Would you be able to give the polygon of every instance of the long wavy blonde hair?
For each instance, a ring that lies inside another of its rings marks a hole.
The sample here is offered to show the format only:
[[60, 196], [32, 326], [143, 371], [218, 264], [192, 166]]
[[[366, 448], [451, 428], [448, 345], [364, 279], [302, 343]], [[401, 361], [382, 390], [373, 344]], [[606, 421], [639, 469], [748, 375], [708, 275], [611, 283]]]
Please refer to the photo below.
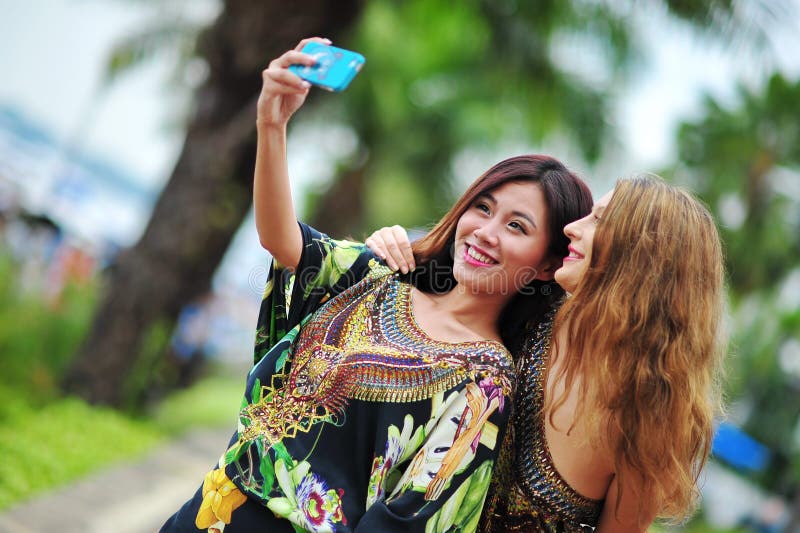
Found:
[[[698, 496], [697, 479], [709, 453], [713, 434], [713, 418], [721, 411], [720, 378], [725, 344], [721, 326], [724, 308], [724, 271], [721, 245], [715, 222], [706, 208], [683, 189], [668, 185], [654, 175], [619, 181], [596, 229], [589, 266], [575, 291], [558, 312], [554, 332], [567, 327], [565, 356], [555, 378], [565, 379], [565, 393], [548, 401], [549, 414], [565, 402], [567, 393], [575, 383], [580, 389], [575, 421], [587, 426], [589, 439], [597, 439], [612, 452], [618, 477], [624, 468], [637, 473], [646, 492], [641, 498], [657, 504], [659, 516], [680, 520], [693, 512]], [[625, 479], [618, 478], [622, 490], [626, 490]], [[560, 351], [554, 341], [553, 357]]]

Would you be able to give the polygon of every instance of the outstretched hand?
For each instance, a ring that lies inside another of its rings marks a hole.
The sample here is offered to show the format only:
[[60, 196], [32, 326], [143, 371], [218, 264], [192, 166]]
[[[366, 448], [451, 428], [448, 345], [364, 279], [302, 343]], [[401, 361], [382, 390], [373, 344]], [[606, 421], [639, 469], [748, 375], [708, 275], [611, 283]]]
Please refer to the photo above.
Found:
[[332, 44], [330, 40], [317, 37], [302, 39], [296, 47], [270, 62], [269, 66], [262, 73], [263, 83], [257, 106], [257, 124], [261, 126], [285, 126], [290, 118], [304, 102], [311, 86], [310, 84], [289, 70], [289, 66], [296, 64], [308, 66], [313, 66], [316, 62], [313, 56], [301, 52], [302, 48], [309, 42], [317, 42], [328, 45]]
[[376, 231], [367, 238], [365, 243], [377, 256], [386, 261], [387, 265], [394, 271], [400, 270], [404, 274], [414, 270], [416, 267], [410, 241], [407, 233], [405, 229], [398, 225], [390, 227], [384, 227]]

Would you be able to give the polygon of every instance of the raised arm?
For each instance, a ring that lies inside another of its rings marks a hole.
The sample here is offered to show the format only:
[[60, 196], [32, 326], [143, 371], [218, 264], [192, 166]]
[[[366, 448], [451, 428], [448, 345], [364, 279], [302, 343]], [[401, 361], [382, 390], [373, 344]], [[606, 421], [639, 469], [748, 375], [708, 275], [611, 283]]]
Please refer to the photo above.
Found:
[[314, 65], [314, 57], [299, 52], [307, 42], [314, 41], [329, 44], [328, 39], [312, 38], [301, 41], [294, 50], [288, 51], [270, 63], [262, 73], [263, 83], [257, 106], [257, 132], [258, 136], [254, 180], [254, 205], [256, 225], [261, 245], [282, 265], [294, 269], [300, 260], [302, 248], [302, 237], [298, 225], [291, 194], [286, 153], [286, 127], [289, 119], [306, 99], [310, 85], [287, 69], [292, 64]]

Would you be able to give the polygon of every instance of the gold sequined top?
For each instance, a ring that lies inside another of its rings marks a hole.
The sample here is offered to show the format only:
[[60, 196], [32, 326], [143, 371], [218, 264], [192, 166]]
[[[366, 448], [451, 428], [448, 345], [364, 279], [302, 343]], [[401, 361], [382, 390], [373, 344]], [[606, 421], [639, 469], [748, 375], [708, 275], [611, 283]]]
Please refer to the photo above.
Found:
[[571, 487], [556, 470], [545, 439], [543, 406], [544, 402], [543, 380], [547, 370], [547, 363], [554, 311], [540, 325], [526, 344], [517, 362], [518, 387], [515, 393], [510, 427], [503, 442], [482, 518], [481, 532], [577, 532], [592, 531], [599, 517], [604, 501], [587, 498]]

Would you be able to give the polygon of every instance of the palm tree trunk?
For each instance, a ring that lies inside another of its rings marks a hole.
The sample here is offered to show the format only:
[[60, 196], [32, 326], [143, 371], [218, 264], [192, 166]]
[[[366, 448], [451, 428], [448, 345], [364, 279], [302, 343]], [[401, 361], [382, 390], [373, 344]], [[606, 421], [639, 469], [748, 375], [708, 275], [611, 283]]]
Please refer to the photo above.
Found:
[[362, 8], [360, 0], [297, 2], [285, 2], [278, 0], [227, 0], [218, 19], [200, 39], [198, 52], [210, 64], [209, 78], [196, 94], [196, 113], [189, 127], [184, 147], [169, 181], [158, 200], [144, 234], [136, 245], [120, 254], [110, 271], [105, 290], [88, 335], [65, 376], [63, 388], [92, 402], [117, 406], [130, 405], [131, 398], [141, 398], [141, 391], [131, 390], [127, 378], [136, 366], [143, 349], [143, 341], [149, 329], [158, 324], [173, 324], [182, 306], [210, 289], [211, 280], [232, 238], [250, 207], [255, 146], [255, 103], [261, 84], [260, 73], [269, 59], [292, 47], [304, 36], [319, 35], [338, 40], [355, 22]]

